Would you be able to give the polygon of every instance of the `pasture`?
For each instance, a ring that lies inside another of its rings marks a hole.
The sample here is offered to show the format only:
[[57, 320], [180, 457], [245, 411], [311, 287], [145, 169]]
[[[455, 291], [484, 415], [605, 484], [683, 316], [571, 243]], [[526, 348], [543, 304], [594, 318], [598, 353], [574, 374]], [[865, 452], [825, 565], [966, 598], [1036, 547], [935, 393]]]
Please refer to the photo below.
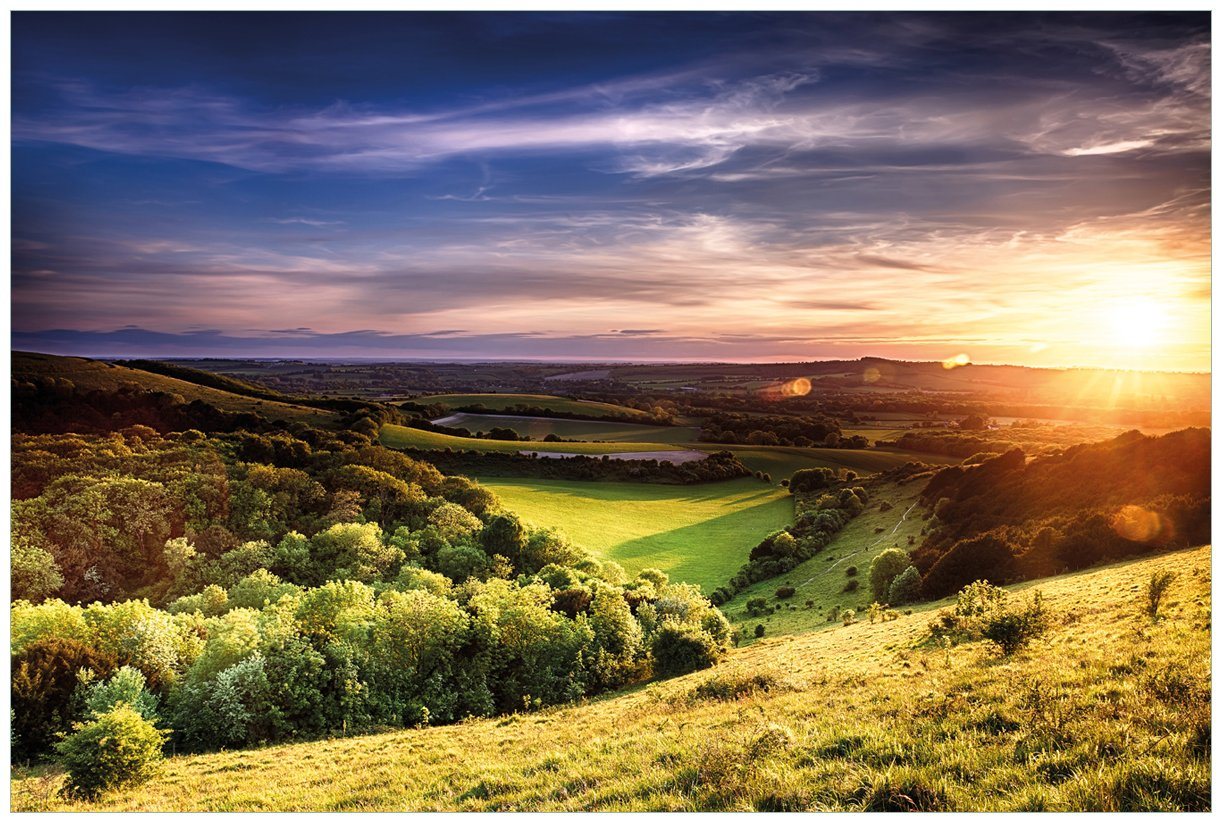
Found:
[[409, 427], [388, 424], [382, 426], [380, 437], [382, 445], [394, 448], [470, 450], [515, 453], [522, 451], [536, 451], [543, 450], [595, 455], [629, 452], [654, 452], [680, 449], [677, 445], [666, 443], [633, 442], [581, 443], [550, 443], [503, 441], [461, 437], [422, 430]]
[[688, 486], [631, 483], [480, 478], [480, 483], [497, 494], [506, 508], [537, 526], [558, 526], [571, 540], [600, 559], [618, 561], [631, 575], [650, 566], [666, 572], [674, 580], [699, 584], [706, 593], [725, 582], [746, 560], [750, 549], [764, 536], [791, 523], [793, 515], [792, 498], [783, 490], [750, 478]]
[[[13, 811], [900, 811], [1208, 811], [1210, 807], [1210, 550], [1204, 547], [1023, 584], [1010, 597], [1022, 599], [1038, 588], [1053, 619], [1050, 630], [1026, 649], [1004, 658], [984, 640], [944, 648], [926, 642], [935, 603], [889, 623], [840, 625], [794, 637], [769, 638], [737, 651], [715, 668], [566, 707], [438, 727], [168, 759], [164, 772], [147, 785], [110, 794], [93, 804], [57, 795], [63, 775], [54, 767], [12, 769], [11, 804]], [[1141, 588], [1157, 569], [1176, 573], [1162, 619], [1154, 623], [1141, 613]]]
[[601, 402], [558, 397], [549, 395], [510, 393], [473, 393], [469, 394], [451, 394], [429, 395], [413, 398], [411, 402], [427, 405], [440, 405], [449, 408], [471, 407], [478, 404], [491, 411], [505, 410], [519, 405], [543, 408], [556, 412], [603, 416], [612, 415], [647, 418], [646, 413], [633, 408]]
[[472, 432], [488, 431], [495, 427], [510, 428], [519, 434], [541, 441], [550, 433], [567, 440], [590, 440], [620, 442], [690, 443], [698, 436], [698, 428], [686, 426], [653, 426], [640, 424], [510, 415], [491, 415], [457, 412], [434, 422], [449, 427], [467, 429]]

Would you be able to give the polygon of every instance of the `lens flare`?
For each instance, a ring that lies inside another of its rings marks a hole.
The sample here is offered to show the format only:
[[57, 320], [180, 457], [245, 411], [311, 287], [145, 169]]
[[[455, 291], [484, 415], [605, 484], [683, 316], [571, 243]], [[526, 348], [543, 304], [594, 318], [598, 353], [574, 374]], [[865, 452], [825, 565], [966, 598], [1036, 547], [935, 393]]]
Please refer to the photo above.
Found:
[[943, 368], [949, 370], [965, 366], [970, 365], [971, 361], [970, 356], [965, 353], [961, 353], [942, 361]]
[[782, 392], [784, 396], [806, 396], [811, 390], [812, 386], [810, 380], [804, 377], [799, 377], [785, 384], [782, 388]]
[[868, 367], [863, 373], [863, 381], [866, 383], [874, 383], [880, 380], [881, 376], [881, 373], [879, 369], [874, 367]]
[[1158, 513], [1137, 505], [1126, 505], [1119, 510], [1113, 518], [1111, 524], [1112, 529], [1120, 536], [1126, 539], [1137, 542], [1146, 542], [1162, 536], [1165, 526], [1164, 522]]

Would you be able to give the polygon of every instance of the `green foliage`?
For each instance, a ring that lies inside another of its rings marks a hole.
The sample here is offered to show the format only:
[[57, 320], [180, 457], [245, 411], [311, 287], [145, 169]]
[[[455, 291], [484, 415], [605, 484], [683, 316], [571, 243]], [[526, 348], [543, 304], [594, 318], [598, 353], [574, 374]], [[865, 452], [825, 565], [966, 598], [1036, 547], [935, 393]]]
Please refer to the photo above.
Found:
[[908, 553], [898, 547], [892, 547], [875, 556], [870, 565], [869, 576], [872, 595], [877, 600], [886, 600], [892, 581], [912, 565]]
[[762, 638], [766, 633], [766, 627], [762, 624], [757, 624], [753, 631], [755, 638]]
[[746, 613], [750, 616], [756, 617], [765, 615], [771, 612], [771, 607], [766, 598], [760, 597], [748, 599], [745, 605]]
[[157, 773], [162, 757], [162, 748], [166, 735], [128, 704], [121, 704], [89, 721], [77, 726], [75, 731], [56, 746], [57, 753], [68, 774], [67, 788], [70, 793], [85, 798], [94, 798], [110, 790], [137, 785], [149, 779]]
[[35, 542], [29, 534], [14, 534], [10, 547], [11, 590], [13, 599], [38, 602], [58, 591], [65, 582], [59, 567], [50, 551]]
[[782, 586], [777, 589], [775, 593], [776, 598], [781, 599], [788, 599], [793, 597], [796, 592], [795, 588], [791, 586]]
[[74, 699], [81, 671], [90, 673], [95, 677], [107, 677], [116, 667], [115, 659], [74, 640], [46, 637], [31, 643], [12, 658], [11, 692], [13, 717], [12, 737], [15, 757], [30, 758], [45, 753], [58, 736], [68, 731], [81, 709]]
[[95, 682], [87, 686], [85, 701], [85, 710], [90, 717], [97, 718], [122, 705], [130, 706], [142, 717], [148, 720], [155, 720], [157, 715], [157, 697], [145, 689], [146, 681], [144, 675], [138, 670], [129, 666], [122, 666], [107, 680]]
[[888, 601], [895, 605], [902, 605], [914, 602], [920, 599], [921, 589], [921, 577], [916, 567], [910, 565], [905, 570], [895, 577], [888, 588]]
[[726, 650], [707, 633], [693, 626], [667, 621], [662, 624], [653, 636], [651, 649], [655, 674], [665, 677], [676, 676], [710, 667], [719, 661]]

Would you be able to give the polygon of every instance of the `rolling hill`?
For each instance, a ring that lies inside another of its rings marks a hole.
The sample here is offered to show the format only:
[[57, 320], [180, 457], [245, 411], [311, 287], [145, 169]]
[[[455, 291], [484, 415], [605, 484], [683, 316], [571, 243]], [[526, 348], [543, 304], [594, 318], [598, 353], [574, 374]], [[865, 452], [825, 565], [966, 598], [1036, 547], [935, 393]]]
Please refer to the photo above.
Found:
[[283, 419], [290, 422], [299, 421], [317, 425], [334, 422], [338, 416], [330, 411], [297, 404], [257, 398], [187, 381], [179, 378], [91, 359], [14, 351], [12, 355], [12, 377], [16, 380], [36, 380], [43, 377], [59, 378], [71, 381], [78, 389], [113, 391], [125, 384], [135, 384], [148, 391], [157, 391], [179, 395], [187, 401], [200, 400], [228, 412], [245, 412], [256, 413], [271, 419]]
[[[1207, 811], [1210, 807], [1210, 549], [1202, 547], [1025, 584], [1010, 597], [1025, 598], [1038, 588], [1053, 618], [1051, 630], [1028, 649], [1003, 658], [984, 641], [946, 647], [925, 642], [935, 603], [890, 622], [865, 622], [755, 643], [716, 668], [576, 705], [443, 727], [170, 759], [162, 776], [142, 787], [109, 795], [96, 804], [63, 800], [55, 794], [62, 777], [53, 767], [14, 768], [11, 785], [14, 811], [211, 811], [740, 810]], [[1142, 587], [1155, 570], [1176, 574], [1162, 620], [1153, 623], [1142, 612]]]

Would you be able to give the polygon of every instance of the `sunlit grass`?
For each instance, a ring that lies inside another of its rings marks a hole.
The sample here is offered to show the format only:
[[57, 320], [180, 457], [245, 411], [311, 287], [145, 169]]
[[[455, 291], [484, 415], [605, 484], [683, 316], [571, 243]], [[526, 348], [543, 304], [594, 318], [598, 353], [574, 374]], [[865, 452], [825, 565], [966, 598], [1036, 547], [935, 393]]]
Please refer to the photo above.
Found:
[[[926, 645], [929, 612], [763, 641], [738, 651], [716, 669], [544, 713], [474, 721], [462, 725], [200, 756], [170, 758], [163, 777], [143, 787], [109, 796], [97, 804], [67, 802], [55, 794], [62, 778], [54, 769], [13, 770], [14, 810], [310, 811], [355, 810], [878, 810], [911, 808], [965, 810], [1204, 810], [1209, 808], [1210, 557], [1208, 547], [1027, 584], [1042, 591], [1055, 620], [1051, 632], [1011, 658], [1001, 658], [986, 643], [947, 648]], [[1141, 587], [1155, 569], [1177, 572], [1160, 623], [1143, 616]], [[727, 701], [710, 697], [726, 689], [695, 689], [712, 678], [743, 681], [763, 674], [780, 686]]]

